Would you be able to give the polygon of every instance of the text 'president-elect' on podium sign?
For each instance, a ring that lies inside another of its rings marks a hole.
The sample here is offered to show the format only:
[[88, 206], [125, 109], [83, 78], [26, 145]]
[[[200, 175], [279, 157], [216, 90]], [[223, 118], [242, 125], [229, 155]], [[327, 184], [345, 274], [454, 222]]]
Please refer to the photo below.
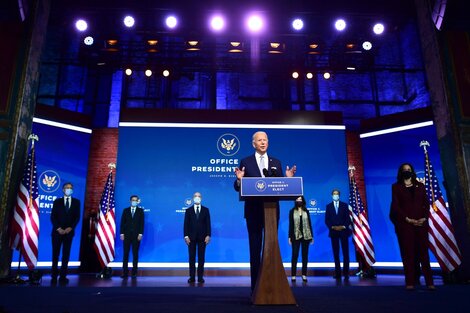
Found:
[[302, 177], [245, 177], [241, 179], [240, 194], [241, 199], [248, 197], [267, 197], [266, 201], [269, 201], [271, 197], [273, 201], [284, 200], [290, 200], [303, 195], [303, 182]]
[[240, 198], [244, 200], [252, 198], [261, 199], [264, 203], [264, 240], [262, 261], [256, 284], [252, 296], [252, 302], [257, 305], [295, 305], [296, 301], [290, 288], [280, 254], [280, 250], [278, 240], [278, 222], [277, 209], [279, 200], [285, 200], [294, 199], [303, 195], [303, 182], [301, 177], [248, 177], [241, 179], [240, 192]]

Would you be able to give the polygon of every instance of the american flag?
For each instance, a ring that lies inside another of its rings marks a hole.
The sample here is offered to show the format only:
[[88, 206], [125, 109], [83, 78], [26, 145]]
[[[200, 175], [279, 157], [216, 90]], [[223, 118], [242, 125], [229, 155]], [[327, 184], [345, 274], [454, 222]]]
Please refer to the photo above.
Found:
[[115, 216], [115, 209], [114, 190], [112, 172], [110, 172], [108, 176], [100, 202], [99, 212], [94, 243], [94, 248], [97, 254], [102, 267], [106, 267], [108, 263], [112, 262], [114, 260], [115, 250], [115, 235], [116, 231]]
[[432, 165], [429, 159], [428, 153], [426, 149], [424, 149], [425, 157], [425, 186], [429, 200], [430, 205], [429, 228], [428, 237], [431, 250], [436, 257], [441, 268], [443, 270], [447, 272], [453, 271], [457, 266], [461, 264], [461, 255], [454, 236], [454, 232], [449, 214]]
[[35, 158], [34, 140], [32, 146], [28, 154], [27, 163], [24, 169], [23, 176], [18, 192], [17, 199], [11, 224], [10, 245], [12, 249], [18, 249], [23, 257], [29, 269], [34, 269], [37, 263], [38, 255], [39, 221], [39, 199], [37, 177], [37, 170]]
[[353, 222], [353, 239], [356, 249], [368, 265], [371, 266], [375, 263], [375, 253], [371, 235], [371, 233], [367, 217], [367, 213], [364, 208], [362, 200], [357, 188], [356, 182], [354, 177], [353, 170], [350, 169], [350, 179], [349, 202], [349, 209], [351, 218]]

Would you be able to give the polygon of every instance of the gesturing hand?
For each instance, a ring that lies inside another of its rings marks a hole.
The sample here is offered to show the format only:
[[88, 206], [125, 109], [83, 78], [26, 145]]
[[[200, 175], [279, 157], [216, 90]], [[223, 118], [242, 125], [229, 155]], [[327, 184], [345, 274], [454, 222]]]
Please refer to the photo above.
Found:
[[240, 170], [237, 166], [237, 168], [235, 168], [235, 173], [238, 180], [239, 180], [244, 177], [245, 173], [245, 167], [244, 167], [241, 169]]
[[296, 165], [292, 166], [292, 168], [289, 168], [289, 166], [286, 167], [285, 176], [288, 177], [294, 177], [294, 176], [296, 172]]

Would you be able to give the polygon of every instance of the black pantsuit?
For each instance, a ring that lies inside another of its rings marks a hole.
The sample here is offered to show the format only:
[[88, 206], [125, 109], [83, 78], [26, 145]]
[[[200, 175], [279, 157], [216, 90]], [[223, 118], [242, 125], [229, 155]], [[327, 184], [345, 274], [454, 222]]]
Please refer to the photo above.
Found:
[[300, 246], [302, 250], [302, 275], [307, 275], [308, 256], [309, 246], [311, 242], [311, 240], [307, 240], [301, 239], [299, 240], [292, 240], [292, 249], [291, 270], [291, 276], [296, 276], [297, 264], [297, 263], [299, 252]]

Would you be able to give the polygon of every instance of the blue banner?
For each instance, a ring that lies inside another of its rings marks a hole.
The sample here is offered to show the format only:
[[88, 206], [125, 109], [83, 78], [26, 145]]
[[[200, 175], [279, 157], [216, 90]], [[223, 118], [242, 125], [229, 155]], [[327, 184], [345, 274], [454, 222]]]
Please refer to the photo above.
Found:
[[[202, 193], [202, 204], [209, 208], [212, 222], [212, 240], [206, 251], [206, 262], [249, 262], [249, 252], [246, 226], [243, 214], [243, 204], [233, 186], [236, 178], [234, 171], [242, 158], [254, 154], [252, 135], [261, 125], [244, 125], [243, 127], [227, 125], [200, 126], [196, 124], [182, 125], [175, 124], [152, 127], [120, 127], [116, 180], [116, 213], [118, 234], [122, 210], [129, 206], [129, 197], [134, 194], [139, 196], [145, 212], [145, 228], [140, 250], [140, 262], [187, 262], [188, 256], [183, 237], [184, 210], [192, 204], [192, 195], [197, 191]], [[344, 129], [290, 129], [287, 124], [283, 129], [262, 129], [268, 133], [269, 141], [268, 155], [281, 159], [284, 172], [287, 166], [297, 165], [297, 176], [303, 177], [304, 193], [311, 215], [316, 244], [310, 249], [310, 262], [333, 262], [331, 246], [324, 220], [325, 206], [331, 199], [331, 189], [338, 188], [344, 192], [343, 200], [347, 202], [348, 178], [345, 133]], [[279, 228], [279, 240], [283, 262], [290, 262], [291, 248], [288, 244], [288, 212], [294, 205], [293, 200], [281, 201], [281, 212]], [[122, 243], [118, 238], [116, 244], [116, 262], [122, 261]]]

